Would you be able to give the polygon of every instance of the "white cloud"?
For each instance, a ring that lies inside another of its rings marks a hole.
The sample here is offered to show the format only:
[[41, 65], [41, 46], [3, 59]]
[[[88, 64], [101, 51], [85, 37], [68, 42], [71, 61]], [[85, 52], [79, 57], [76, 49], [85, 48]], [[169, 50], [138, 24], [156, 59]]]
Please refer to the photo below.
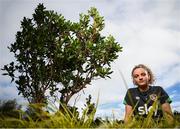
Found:
[[175, 102], [171, 104], [173, 112], [174, 111], [177, 110], [175, 111], [180, 111], [180, 102]]
[[108, 117], [109, 119], [118, 118], [120, 120], [121, 118], [121, 121], [124, 117], [124, 113], [123, 110], [122, 110], [118, 108], [110, 108], [108, 109], [98, 109], [96, 115], [96, 117], [100, 117], [104, 118]]
[[8, 87], [7, 85], [5, 86], [0, 85], [0, 99], [3, 100], [9, 100], [16, 99], [18, 103], [22, 105], [26, 105], [27, 103], [27, 101], [25, 99], [18, 95], [18, 93], [16, 87], [10, 84]]

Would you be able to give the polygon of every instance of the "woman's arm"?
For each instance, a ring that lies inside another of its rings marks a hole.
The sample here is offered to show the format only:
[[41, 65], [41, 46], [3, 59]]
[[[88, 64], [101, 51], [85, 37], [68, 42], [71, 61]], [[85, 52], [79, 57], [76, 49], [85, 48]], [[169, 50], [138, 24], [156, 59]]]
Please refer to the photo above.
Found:
[[163, 104], [162, 105], [162, 110], [166, 119], [166, 121], [167, 121], [169, 125], [173, 125], [174, 124], [174, 120], [173, 115], [170, 104], [169, 103], [165, 103]]
[[133, 111], [132, 106], [128, 105], [126, 105], [125, 108], [125, 112], [124, 123], [126, 124], [130, 122], [132, 118], [132, 115]]

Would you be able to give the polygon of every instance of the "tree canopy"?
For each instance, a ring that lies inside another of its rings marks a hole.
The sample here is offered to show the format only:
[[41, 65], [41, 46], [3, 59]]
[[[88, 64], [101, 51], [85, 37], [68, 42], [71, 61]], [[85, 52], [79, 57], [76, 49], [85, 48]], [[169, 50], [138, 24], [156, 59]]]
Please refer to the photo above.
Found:
[[101, 34], [101, 31], [105, 28], [104, 17], [100, 16], [99, 12], [93, 7], [89, 9], [87, 14], [80, 14], [79, 22], [72, 22], [65, 19], [62, 15], [50, 10], [46, 10], [43, 4], [39, 4], [35, 10], [32, 18], [26, 18], [25, 16], [21, 22], [21, 30], [16, 33], [16, 41], [7, 48], [14, 54], [16, 60], [14, 60], [10, 63], [4, 66], [2, 70], [7, 71], [2, 75], [8, 75], [16, 84], [19, 93], [31, 103], [45, 103], [47, 100], [47, 96], [48, 92], [52, 96], [56, 96], [56, 92], [60, 93], [60, 102], [67, 104], [71, 97], [90, 84], [93, 79], [110, 77], [111, 71], [111, 62], [118, 58], [118, 52], [122, 51], [121, 45], [117, 42], [116, 42], [114, 37], [110, 35], [106, 37]]

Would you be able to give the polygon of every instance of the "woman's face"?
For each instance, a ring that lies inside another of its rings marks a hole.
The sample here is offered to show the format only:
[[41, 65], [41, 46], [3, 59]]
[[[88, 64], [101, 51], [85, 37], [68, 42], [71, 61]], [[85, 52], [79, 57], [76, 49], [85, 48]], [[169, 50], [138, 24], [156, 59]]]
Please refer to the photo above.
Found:
[[136, 68], [133, 72], [133, 76], [132, 74], [133, 78], [133, 82], [141, 88], [146, 88], [147, 87], [149, 83], [150, 77], [148, 73], [145, 69], [141, 68]]

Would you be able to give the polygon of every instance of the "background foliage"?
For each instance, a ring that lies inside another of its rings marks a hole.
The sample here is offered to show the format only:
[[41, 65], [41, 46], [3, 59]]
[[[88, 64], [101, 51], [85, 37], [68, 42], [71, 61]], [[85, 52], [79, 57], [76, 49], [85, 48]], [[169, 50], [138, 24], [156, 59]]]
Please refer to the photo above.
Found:
[[7, 72], [2, 75], [7, 75], [16, 83], [19, 93], [31, 103], [47, 103], [48, 95], [57, 98], [59, 95], [61, 103], [67, 105], [71, 97], [90, 84], [93, 79], [110, 77], [109, 75], [112, 73], [111, 64], [118, 56], [118, 52], [122, 52], [122, 48], [111, 35], [106, 37], [101, 35], [101, 32], [105, 26], [104, 22], [104, 18], [100, 16], [96, 8], [91, 8], [87, 14], [80, 14], [79, 22], [72, 22], [65, 19], [62, 15], [52, 11], [46, 10], [43, 4], [39, 4], [35, 10], [32, 18], [24, 18], [21, 23], [21, 30], [16, 33], [16, 41], [8, 48], [14, 55], [16, 60], [4, 66], [3, 70]]

